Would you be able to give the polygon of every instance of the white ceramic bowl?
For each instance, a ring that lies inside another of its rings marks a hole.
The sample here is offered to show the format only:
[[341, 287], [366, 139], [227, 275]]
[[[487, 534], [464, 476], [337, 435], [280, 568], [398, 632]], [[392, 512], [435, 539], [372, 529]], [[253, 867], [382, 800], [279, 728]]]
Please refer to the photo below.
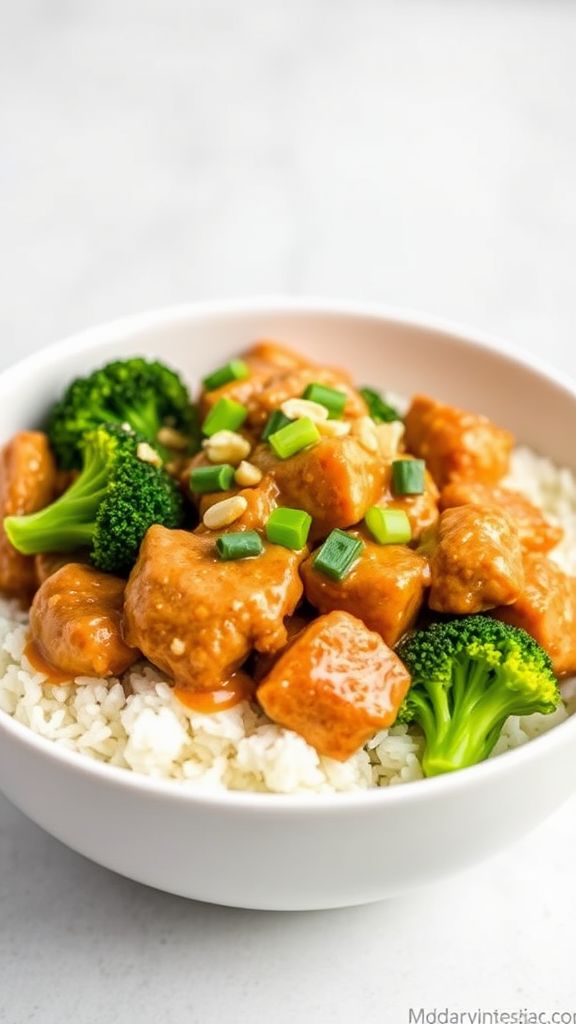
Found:
[[[461, 772], [389, 789], [350, 794], [300, 797], [237, 793], [206, 795], [190, 793], [175, 782], [150, 779], [62, 750], [0, 712], [0, 787], [28, 816], [67, 845], [99, 863], [140, 882], [187, 897], [234, 906], [268, 909], [316, 909], [369, 902], [402, 892], [479, 861], [532, 828], [572, 794], [576, 775], [576, 717], [517, 750]], [[527, 444], [576, 469], [573, 439], [576, 423], [576, 390], [545, 368], [508, 351], [503, 345], [423, 319], [378, 310], [286, 301], [187, 307], [151, 313], [92, 329], [45, 350], [0, 376], [0, 438], [41, 421], [42, 413], [70, 378], [111, 358], [140, 353], [161, 357], [183, 369], [193, 382], [256, 338], [269, 337], [294, 345], [315, 358], [349, 366], [361, 382], [409, 394], [419, 389], [461, 406], [485, 412]]]

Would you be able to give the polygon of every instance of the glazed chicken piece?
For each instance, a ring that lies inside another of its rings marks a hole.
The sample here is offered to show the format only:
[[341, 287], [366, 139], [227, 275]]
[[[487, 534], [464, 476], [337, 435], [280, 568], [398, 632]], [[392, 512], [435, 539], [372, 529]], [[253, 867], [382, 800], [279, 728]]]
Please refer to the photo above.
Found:
[[256, 370], [263, 369], [269, 372], [274, 371], [290, 370], [313, 366], [313, 362], [307, 357], [291, 348], [269, 339], [264, 339], [254, 343], [244, 355], [244, 359]]
[[34, 562], [37, 585], [41, 586], [47, 579], [64, 566], [75, 560], [74, 553], [48, 553], [34, 556]]
[[[393, 647], [404, 633], [413, 626], [423, 602], [425, 589], [430, 581], [430, 571], [426, 558], [407, 547], [400, 545], [379, 545], [362, 536], [364, 547], [359, 558], [345, 578], [340, 581], [334, 580], [314, 567], [315, 552], [301, 565], [306, 599], [323, 614], [338, 609], [350, 612], [363, 621], [368, 628], [379, 633], [387, 645]], [[358, 531], [350, 531], [350, 536], [359, 537]]]
[[343, 438], [325, 438], [312, 447], [303, 450], [285, 460], [278, 459], [268, 445], [261, 445], [254, 451], [251, 460], [265, 474], [271, 476], [279, 487], [281, 497], [279, 503], [291, 507], [305, 509], [314, 519], [311, 535], [312, 540], [324, 537], [335, 527], [346, 528], [360, 521], [369, 507], [377, 502], [382, 493], [386, 467], [378, 452], [368, 452], [355, 437], [347, 436]]
[[34, 556], [36, 579], [39, 587], [51, 576], [64, 566], [73, 562], [77, 564], [90, 565], [90, 553], [89, 549], [85, 549], [72, 552], [52, 553], [43, 554]]
[[298, 733], [321, 754], [342, 761], [350, 757], [375, 733], [393, 723], [410, 683], [410, 677], [403, 664], [377, 633], [371, 631], [358, 619], [344, 611], [335, 611], [317, 619], [302, 632], [279, 658], [258, 689], [257, 697], [267, 715], [274, 721]]
[[363, 399], [353, 386], [350, 375], [346, 371], [317, 365], [289, 350], [272, 342], [259, 342], [242, 357], [250, 369], [250, 375], [246, 379], [231, 382], [211, 391], [201, 393], [200, 410], [202, 419], [221, 397], [230, 398], [246, 406], [248, 410], [247, 425], [250, 429], [261, 430], [272, 412], [288, 399], [301, 396], [307, 385], [317, 382], [347, 392], [347, 401], [344, 412], [345, 417], [355, 417], [367, 414], [367, 407]]
[[457, 614], [479, 613], [498, 606], [512, 604], [520, 596], [524, 583], [524, 574], [520, 542], [512, 520], [507, 513], [495, 506], [464, 505], [441, 512], [436, 535], [425, 538], [423, 549], [430, 556], [431, 584], [429, 607], [436, 611]]
[[486, 483], [497, 483], [508, 471], [510, 454], [514, 441], [512, 434], [496, 426], [486, 417], [461, 410], [424, 396], [415, 396], [405, 419], [405, 441], [407, 449], [418, 457], [424, 459], [437, 485], [441, 488], [451, 481], [463, 479]]
[[521, 493], [501, 487], [493, 487], [484, 484], [465, 481], [450, 483], [442, 491], [440, 497], [440, 505], [442, 509], [469, 504], [488, 506], [492, 504], [502, 508], [510, 514], [517, 529], [522, 547], [529, 551], [547, 552], [557, 545], [562, 539], [564, 531], [547, 520], [539, 508], [534, 505]]
[[576, 673], [576, 577], [567, 575], [544, 555], [537, 553], [526, 553], [524, 557], [525, 582], [521, 593], [515, 603], [495, 611], [496, 617], [509, 624], [525, 629], [550, 655], [555, 673], [560, 676]]
[[279, 657], [283, 655], [302, 631], [310, 625], [311, 620], [311, 616], [302, 614], [299, 611], [294, 615], [286, 619], [285, 622], [287, 633], [287, 642], [277, 652], [266, 654], [256, 653], [251, 664], [250, 673], [253, 679], [258, 685], [268, 674], [277, 661]]
[[[22, 432], [15, 435], [4, 447], [0, 453], [0, 520], [12, 515], [24, 515], [38, 511], [50, 503], [55, 496], [57, 477], [56, 465], [46, 435], [39, 432]], [[8, 596], [30, 600], [37, 586], [34, 558], [22, 555], [12, 547], [4, 531], [0, 527], [0, 590]]]
[[252, 403], [248, 403], [248, 423], [254, 427], [263, 427], [271, 413], [289, 399], [301, 397], [308, 384], [317, 383], [345, 392], [347, 397], [343, 413], [344, 418], [354, 418], [367, 415], [368, 410], [363, 398], [355, 389], [348, 374], [341, 370], [312, 366], [279, 373], [273, 376]]
[[82, 564], [68, 563], [47, 578], [35, 595], [30, 614], [31, 638], [42, 657], [58, 670], [73, 677], [82, 676], [107, 677], [121, 674], [139, 658], [139, 651], [127, 645], [123, 637], [122, 621], [125, 581]]
[[273, 377], [311, 366], [307, 359], [287, 348], [270, 341], [256, 342], [241, 358], [248, 366], [249, 374], [246, 378], [232, 381], [210, 391], [202, 390], [199, 403], [201, 421], [206, 416], [211, 408], [222, 398], [229, 398], [255, 410], [258, 404], [258, 397]]
[[125, 627], [128, 642], [140, 648], [145, 656], [184, 689], [203, 691], [217, 689], [244, 661], [253, 647], [262, 652], [274, 652], [286, 643], [285, 617], [292, 614], [302, 594], [302, 584], [297, 570], [305, 552], [295, 552], [279, 546], [266, 544], [263, 554], [256, 558], [220, 561], [216, 549], [217, 533], [190, 533], [153, 525], [145, 536], [138, 561], [128, 581], [125, 604]]
[[277, 507], [279, 500], [279, 490], [275, 481], [270, 477], [264, 477], [259, 485], [232, 492], [215, 492], [200, 496], [199, 507], [199, 513], [201, 518], [207, 509], [234, 494], [243, 497], [247, 503], [247, 508], [241, 517], [234, 522], [233, 529], [241, 529], [262, 531], [273, 509]]
[[[384, 507], [400, 509], [406, 512], [412, 529], [412, 540], [417, 541], [425, 531], [434, 526], [437, 522], [439, 514], [438, 502], [439, 492], [430, 473], [426, 469], [424, 490], [421, 494], [396, 496], [391, 487], [391, 462], [386, 469], [384, 493], [376, 504]], [[405, 459], [411, 459], [415, 457], [402, 453], [394, 456], [394, 461]]]

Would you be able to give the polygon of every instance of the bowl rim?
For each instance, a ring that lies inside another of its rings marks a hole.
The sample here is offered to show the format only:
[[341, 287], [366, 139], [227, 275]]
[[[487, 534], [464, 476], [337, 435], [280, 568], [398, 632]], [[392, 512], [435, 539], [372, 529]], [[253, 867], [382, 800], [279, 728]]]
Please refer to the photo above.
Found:
[[[576, 742], [576, 714], [522, 745], [475, 765], [445, 775], [414, 780], [406, 784], [341, 792], [320, 793], [313, 791], [288, 794], [233, 790], [204, 789], [184, 780], [150, 776], [94, 759], [78, 751], [71, 751], [42, 736], [0, 708], [0, 738], [3, 731], [18, 743], [32, 748], [37, 754], [110, 786], [124, 786], [143, 795], [172, 800], [192, 806], [196, 804], [266, 813], [279, 813], [290, 810], [304, 813], [333, 812], [336, 808], [357, 809], [403, 803], [410, 805], [483, 785], [507, 772], [550, 753], [556, 746]], [[576, 401], [576, 382], [563, 375], [543, 358], [522, 350], [495, 335], [435, 315], [380, 303], [336, 300], [318, 297], [257, 296], [172, 305], [121, 317], [74, 333], [20, 360], [0, 373], [0, 385], [7, 385], [31, 368], [37, 371], [71, 352], [76, 353], [113, 342], [142, 330], [202, 320], [268, 315], [336, 317], [392, 322], [442, 334], [465, 347], [494, 353], [510, 364], [530, 369], [554, 384]]]

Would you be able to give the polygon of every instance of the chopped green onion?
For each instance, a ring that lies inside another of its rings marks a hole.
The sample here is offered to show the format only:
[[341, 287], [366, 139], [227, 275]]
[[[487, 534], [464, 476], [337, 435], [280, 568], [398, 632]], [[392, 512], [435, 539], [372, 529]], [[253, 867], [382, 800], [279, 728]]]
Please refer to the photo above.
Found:
[[206, 391], [212, 391], [234, 380], [239, 380], [247, 378], [249, 374], [249, 368], [245, 362], [237, 359], [231, 361], [203, 379], [202, 384]]
[[306, 388], [302, 397], [307, 400], [313, 401], [323, 406], [329, 410], [330, 418], [341, 418], [346, 404], [347, 398], [346, 393], [319, 383], [311, 383]]
[[411, 495], [423, 493], [425, 485], [425, 461], [416, 459], [413, 460], [406, 459], [393, 461], [392, 466], [392, 490], [397, 495]]
[[368, 387], [359, 388], [360, 393], [367, 405], [371, 417], [377, 422], [391, 422], [403, 419], [396, 409], [387, 403], [378, 392]]
[[202, 432], [207, 436], [211, 436], [217, 432], [225, 429], [233, 431], [237, 430], [245, 421], [247, 414], [247, 410], [245, 406], [229, 398], [221, 398], [212, 408], [205, 419], [202, 428]]
[[267, 441], [271, 434], [278, 432], [279, 430], [293, 421], [288, 417], [279, 409], [277, 409], [270, 414], [261, 436], [261, 441]]
[[290, 422], [290, 423], [268, 437], [268, 441], [278, 458], [286, 459], [308, 446], [319, 442], [321, 438], [316, 426], [307, 416]]
[[266, 535], [269, 542], [294, 550], [301, 550], [306, 544], [312, 520], [311, 516], [304, 510], [282, 507], [273, 510], [266, 524]]
[[259, 534], [255, 531], [238, 532], [226, 533], [221, 535], [216, 542], [216, 547], [219, 555], [222, 560], [233, 560], [254, 557], [261, 555], [263, 551], [263, 544]]
[[201, 494], [228, 490], [233, 486], [235, 470], [233, 466], [226, 464], [220, 464], [206, 467], [199, 467], [192, 469], [189, 479], [190, 490], [194, 493]]
[[333, 529], [320, 549], [314, 560], [313, 567], [337, 581], [341, 581], [348, 573], [357, 559], [363, 547], [362, 540], [353, 537], [339, 529]]
[[373, 506], [366, 511], [365, 519], [366, 525], [374, 538], [379, 544], [404, 544], [410, 542], [412, 535], [411, 524], [405, 511], [401, 509], [385, 508], [378, 506]]

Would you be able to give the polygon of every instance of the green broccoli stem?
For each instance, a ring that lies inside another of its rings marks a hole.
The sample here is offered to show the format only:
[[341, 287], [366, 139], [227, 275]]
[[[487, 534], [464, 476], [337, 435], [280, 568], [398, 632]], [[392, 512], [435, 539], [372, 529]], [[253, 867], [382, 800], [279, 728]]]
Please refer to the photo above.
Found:
[[90, 545], [95, 530], [97, 513], [106, 493], [108, 482], [108, 461], [103, 453], [91, 450], [87, 453], [84, 467], [79, 476], [59, 499], [40, 511], [29, 515], [8, 517], [4, 522], [5, 531], [12, 546], [25, 555], [33, 555], [50, 552], [66, 552]]
[[[429, 708], [425, 708], [427, 715], [420, 714], [419, 700], [416, 704], [416, 715], [426, 739], [426, 746], [422, 759], [422, 767], [425, 775], [439, 775], [482, 762], [492, 753], [505, 720], [511, 713], [518, 713], [515, 695], [491, 686], [484, 672], [485, 689], [483, 694], [466, 692], [464, 697], [455, 702], [448, 719], [440, 721], [437, 716], [430, 715]], [[439, 689], [445, 694], [445, 688], [433, 684], [426, 688], [432, 699], [430, 691]], [[477, 686], [471, 685], [470, 690], [477, 690]]]
[[421, 695], [415, 696], [415, 716], [426, 736], [426, 747], [423, 757], [423, 771], [426, 776], [441, 774], [467, 767], [488, 757], [496, 743], [506, 718], [512, 713], [517, 713], [517, 695], [499, 686], [494, 686], [494, 671], [481, 662], [474, 663], [466, 669], [455, 660], [452, 672], [451, 702], [444, 686], [432, 683], [424, 686], [430, 703]]

